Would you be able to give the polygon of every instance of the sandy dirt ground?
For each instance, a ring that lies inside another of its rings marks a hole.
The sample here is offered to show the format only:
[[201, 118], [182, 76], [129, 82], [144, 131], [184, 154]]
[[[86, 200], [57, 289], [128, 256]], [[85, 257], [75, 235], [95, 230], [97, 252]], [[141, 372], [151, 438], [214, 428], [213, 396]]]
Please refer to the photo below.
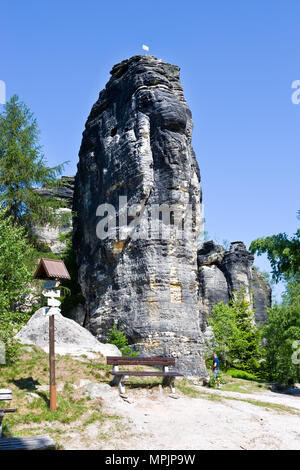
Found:
[[[120, 398], [116, 389], [112, 390], [111, 399], [104, 401], [104, 409], [111, 414], [119, 415], [120, 419], [107, 420], [103, 423], [91, 423], [82, 436], [69, 436], [64, 443], [65, 449], [128, 449], [162, 450], [239, 449], [300, 449], [300, 396], [292, 396], [266, 391], [255, 393], [240, 393], [209, 389], [198, 386], [199, 398], [190, 398], [177, 391], [176, 398], [172, 397], [167, 390], [160, 387], [152, 390], [144, 388], [126, 390], [127, 399]], [[245, 401], [252, 400], [255, 404]]]

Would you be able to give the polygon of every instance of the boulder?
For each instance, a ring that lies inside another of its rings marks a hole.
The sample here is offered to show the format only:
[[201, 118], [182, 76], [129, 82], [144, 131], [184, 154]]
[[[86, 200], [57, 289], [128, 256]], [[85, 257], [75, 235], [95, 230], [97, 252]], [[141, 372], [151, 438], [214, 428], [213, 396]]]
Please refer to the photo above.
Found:
[[[60, 314], [55, 315], [55, 352], [62, 355], [69, 354], [73, 356], [78, 356], [85, 355], [90, 358], [96, 357], [96, 353], [100, 353], [104, 356], [121, 356], [122, 354], [116, 346], [111, 344], [102, 344], [86, 329], [82, 327], [73, 320], [64, 317]], [[33, 344], [48, 352], [49, 350], [49, 318], [45, 313], [45, 306], [36, 311], [25, 326], [17, 333], [16, 337], [22, 344]]]

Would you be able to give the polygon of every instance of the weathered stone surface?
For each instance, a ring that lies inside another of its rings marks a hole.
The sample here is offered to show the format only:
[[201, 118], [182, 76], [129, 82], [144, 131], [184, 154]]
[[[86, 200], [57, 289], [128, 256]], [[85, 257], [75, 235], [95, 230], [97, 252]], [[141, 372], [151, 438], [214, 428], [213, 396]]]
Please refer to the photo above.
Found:
[[46, 198], [54, 198], [64, 203], [64, 205], [71, 209], [73, 204], [73, 196], [75, 180], [75, 176], [62, 176], [58, 181], [58, 188], [36, 188], [35, 191], [40, 195]]
[[198, 266], [211, 265], [215, 264], [219, 266], [222, 262], [224, 257], [225, 251], [225, 250], [222, 246], [218, 245], [215, 244], [214, 241], [210, 240], [205, 242], [204, 242], [198, 250], [197, 254]]
[[[191, 144], [192, 124], [191, 113], [184, 98], [179, 78], [179, 68], [149, 56], [136, 56], [117, 65], [112, 69], [112, 76], [93, 107], [86, 124], [79, 155], [80, 159], [75, 182], [74, 207], [77, 217], [74, 222], [74, 242], [79, 268], [79, 280], [89, 308], [88, 328], [100, 339], [104, 339], [114, 320], [125, 328], [125, 332], [142, 354], [170, 354], [177, 357], [178, 368], [190, 374], [207, 375], [202, 362], [203, 338], [200, 327], [197, 270], [197, 238], [200, 228], [201, 191], [199, 170]], [[119, 209], [119, 196], [126, 196], [129, 207], [137, 203], [144, 217], [139, 229], [143, 231], [148, 223], [147, 217], [157, 204], [177, 204], [185, 214], [188, 203], [194, 207], [193, 224], [184, 239], [179, 240], [173, 235], [166, 239], [157, 237], [137, 239], [132, 237], [134, 231], [131, 227], [123, 238], [100, 240], [96, 235], [96, 226], [100, 219], [95, 215], [99, 204], [108, 203]]]
[[207, 315], [211, 313], [213, 306], [220, 302], [228, 303], [229, 299], [229, 295], [227, 282], [225, 277], [223, 273], [217, 265], [212, 264], [211, 266], [204, 265], [199, 268], [199, 294], [202, 301], [202, 311]]
[[68, 233], [72, 230], [72, 209], [75, 176], [64, 176], [59, 180], [60, 184], [57, 188], [36, 188], [35, 191], [45, 198], [54, 198], [59, 201], [63, 206], [56, 211], [60, 218], [61, 222], [55, 226], [48, 224], [40, 226], [41, 225], [35, 225], [31, 227], [33, 234], [37, 237], [39, 241], [47, 245], [53, 253], [61, 253], [66, 247], [65, 242], [60, 240], [60, 235], [64, 235]]
[[84, 322], [86, 315], [86, 305], [78, 304], [68, 313], [68, 317], [77, 322], [79, 325], [84, 326]]
[[254, 300], [255, 318], [256, 323], [264, 323], [266, 320], [266, 312], [267, 308], [271, 307], [272, 290], [270, 286], [266, 281], [263, 276], [261, 272], [252, 269], [252, 277], [251, 288]]
[[[255, 320], [258, 324], [266, 320], [266, 309], [271, 306], [271, 289], [268, 283], [264, 279], [261, 273], [253, 269], [253, 255], [247, 251], [244, 243], [239, 241], [231, 243], [230, 249], [226, 251], [212, 241], [206, 241], [198, 251], [198, 263], [199, 295], [203, 311], [206, 316], [210, 314], [214, 305], [221, 301], [227, 303], [233, 296], [233, 292], [236, 292], [243, 288], [248, 301], [252, 302], [255, 310]], [[205, 329], [205, 322], [202, 328]]]
[[37, 237], [39, 241], [47, 245], [53, 253], [60, 254], [66, 247], [65, 241], [61, 241], [60, 236], [70, 232], [72, 229], [72, 220], [71, 209], [67, 208], [60, 208], [56, 211], [58, 215], [65, 217], [66, 215], [68, 216], [67, 221], [63, 225], [57, 226], [53, 226], [49, 224], [40, 226], [39, 225], [35, 225], [31, 227], [33, 234]]
[[221, 268], [227, 280], [230, 296], [234, 292], [238, 291], [243, 286], [247, 301], [251, 301], [251, 293], [252, 267], [254, 259], [254, 256], [247, 251], [244, 243], [240, 241], [232, 242], [229, 250], [225, 252], [221, 265]]
[[[121, 353], [115, 345], [109, 344], [102, 344], [86, 329], [82, 327], [74, 321], [64, 317], [61, 314], [55, 315], [55, 352], [62, 355], [69, 354], [75, 356], [85, 355], [88, 357], [93, 358], [97, 352], [105, 356], [114, 355], [121, 356]], [[45, 315], [45, 308], [40, 308], [30, 319], [27, 324], [17, 333], [16, 338], [20, 340], [22, 344], [33, 344], [41, 348], [48, 353], [49, 349], [49, 317]]]

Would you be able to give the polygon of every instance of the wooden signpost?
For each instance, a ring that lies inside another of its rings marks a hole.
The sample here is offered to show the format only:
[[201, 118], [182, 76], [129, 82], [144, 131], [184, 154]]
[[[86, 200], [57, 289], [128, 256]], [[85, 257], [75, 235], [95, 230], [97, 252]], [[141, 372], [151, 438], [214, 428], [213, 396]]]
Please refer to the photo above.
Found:
[[45, 308], [45, 315], [49, 316], [49, 358], [50, 380], [50, 411], [56, 411], [56, 390], [55, 367], [55, 322], [54, 317], [56, 314], [60, 314], [60, 308], [61, 302], [56, 298], [60, 296], [60, 291], [55, 289], [60, 285], [59, 279], [70, 279], [70, 276], [63, 262], [58, 260], [53, 260], [42, 258], [34, 274], [34, 279], [42, 279], [46, 280], [43, 285], [43, 289], [42, 293], [47, 299], [48, 307]]
[[[46, 315], [49, 316], [49, 358], [50, 380], [50, 410], [55, 412], [56, 408], [56, 390], [55, 367], [55, 345], [54, 326], [55, 324], [54, 315], [60, 313], [60, 308], [50, 308], [52, 307], [59, 307], [61, 303], [54, 297], [60, 297], [60, 290], [46, 289], [41, 293], [48, 298], [47, 303], [49, 308], [46, 308]], [[55, 288], [61, 283], [59, 281], [55, 281]], [[44, 289], [45, 285], [49, 285], [48, 283], [44, 283]]]

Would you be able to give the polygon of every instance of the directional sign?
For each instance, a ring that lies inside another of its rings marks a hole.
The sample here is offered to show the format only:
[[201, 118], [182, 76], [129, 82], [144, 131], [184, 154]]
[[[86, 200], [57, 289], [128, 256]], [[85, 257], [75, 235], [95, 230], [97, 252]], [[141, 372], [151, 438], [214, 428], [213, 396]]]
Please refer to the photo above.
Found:
[[61, 309], [56, 307], [46, 307], [45, 309], [45, 313], [43, 313], [47, 316], [49, 316], [59, 314], [61, 313]]
[[42, 293], [45, 297], [60, 297], [60, 290], [54, 290], [46, 289], [48, 290], [43, 290]]
[[62, 304], [61, 303], [60, 301], [56, 299], [51, 297], [52, 298], [48, 298], [47, 304], [49, 305], [47, 306], [54, 307], [58, 307]]
[[43, 283], [43, 288], [46, 289], [54, 289], [54, 288], [59, 286], [60, 285], [60, 281], [52, 280], [48, 280]]

